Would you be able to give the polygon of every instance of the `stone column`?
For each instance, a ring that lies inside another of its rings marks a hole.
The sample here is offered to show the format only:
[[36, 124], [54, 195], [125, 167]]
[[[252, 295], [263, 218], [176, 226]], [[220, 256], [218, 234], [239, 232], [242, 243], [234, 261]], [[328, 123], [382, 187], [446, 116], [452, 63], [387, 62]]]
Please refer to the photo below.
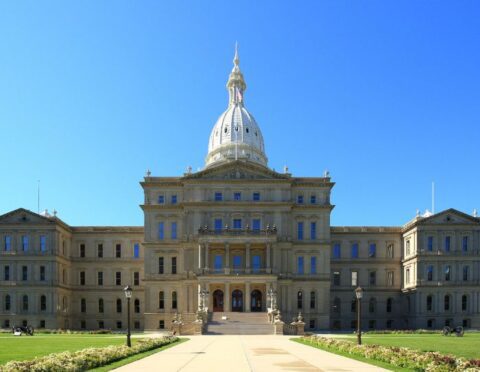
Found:
[[231, 298], [230, 287], [230, 283], [228, 282], [225, 283], [224, 303], [224, 311], [227, 312], [231, 312]]
[[245, 266], [246, 272], [247, 274], [250, 273], [250, 243], [247, 243], [246, 245], [246, 249]]
[[266, 273], [271, 273], [271, 244], [269, 243], [267, 243], [266, 250]]
[[228, 243], [225, 243], [225, 274], [229, 274], [230, 272], [230, 247]]
[[250, 312], [251, 310], [251, 295], [250, 284], [251, 283], [247, 282], [245, 284], [245, 292], [244, 297], [245, 295], [245, 302], [244, 300], [245, 306], [245, 312]]

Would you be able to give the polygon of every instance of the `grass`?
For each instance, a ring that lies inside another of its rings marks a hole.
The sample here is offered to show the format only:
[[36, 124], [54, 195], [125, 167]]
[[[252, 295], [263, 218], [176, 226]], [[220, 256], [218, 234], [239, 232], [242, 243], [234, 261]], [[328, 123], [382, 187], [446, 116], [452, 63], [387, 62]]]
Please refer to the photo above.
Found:
[[107, 365], [91, 370], [97, 372], [102, 372], [109, 371], [122, 366], [144, 358], [151, 355], [182, 343], [188, 341], [188, 338], [181, 338], [177, 341], [159, 348], [155, 349], [126, 358]]
[[[104, 335], [76, 334], [36, 334], [33, 336], [15, 336], [9, 334], [0, 334], [0, 364], [4, 364], [10, 361], [15, 360], [19, 361], [32, 359], [36, 357], [66, 351], [75, 351], [91, 347], [102, 347], [112, 345], [126, 344], [126, 335], [114, 335], [110, 334]], [[138, 342], [136, 338], [132, 338], [132, 343]]]
[[[413, 349], [424, 351], [436, 351], [444, 354], [448, 354], [469, 359], [478, 359], [480, 356], [480, 333], [467, 333], [463, 337], [449, 336], [444, 336], [440, 334], [382, 334], [362, 335], [362, 342], [365, 344], [374, 344], [388, 346], [407, 347]], [[355, 342], [357, 337], [354, 335], [349, 335], [345, 337], [343, 335], [341, 339], [349, 340]]]

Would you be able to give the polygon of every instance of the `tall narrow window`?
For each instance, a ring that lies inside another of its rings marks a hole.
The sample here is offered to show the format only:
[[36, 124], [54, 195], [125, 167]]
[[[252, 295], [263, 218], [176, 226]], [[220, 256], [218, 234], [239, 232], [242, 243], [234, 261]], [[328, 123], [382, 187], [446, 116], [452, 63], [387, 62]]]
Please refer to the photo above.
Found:
[[317, 274], [317, 267], [316, 256], [311, 256], [310, 259], [310, 273], [314, 275]]
[[240, 219], [234, 219], [233, 222], [233, 228], [236, 229], [241, 229], [242, 227], [242, 220]]
[[258, 192], [254, 192], [252, 196], [252, 200], [255, 201], [260, 201], [260, 193]]
[[405, 272], [405, 278], [406, 284], [409, 284], [410, 282], [410, 268], [407, 268]]
[[393, 244], [389, 244], [387, 247], [387, 257], [390, 258], [394, 258], [394, 246]]
[[369, 284], [373, 286], [376, 285], [376, 271], [370, 271], [369, 274]]
[[387, 274], [387, 285], [389, 286], [393, 286], [394, 284], [394, 272], [392, 271], [388, 271]]
[[177, 202], [177, 195], [171, 195], [171, 204], [176, 204]]
[[171, 225], [171, 239], [177, 239], [177, 222], [172, 222]]
[[86, 274], [85, 276], [85, 271], [81, 271], [80, 274], [80, 285], [84, 286], [85, 284]]
[[468, 236], [463, 236], [462, 241], [462, 250], [463, 252], [467, 252], [468, 250]]
[[117, 258], [121, 258], [122, 254], [122, 248], [121, 244], [117, 243], [115, 247], [115, 257]]
[[304, 230], [304, 223], [302, 222], [298, 222], [297, 225], [297, 239], [299, 240], [303, 240], [304, 236], [303, 232]]
[[339, 243], [335, 243], [333, 249], [333, 258], [337, 259], [341, 258], [341, 245]]
[[9, 267], [8, 265], [4, 267], [4, 279], [5, 281], [9, 281], [10, 279], [10, 265]]
[[163, 240], [164, 238], [164, 222], [159, 222], [158, 225], [158, 238], [159, 240]]
[[303, 256], [299, 256], [297, 259], [297, 273], [300, 274], [304, 274], [304, 258]]
[[98, 272], [97, 275], [97, 283], [99, 286], [103, 286], [103, 272]]
[[11, 307], [11, 299], [10, 295], [6, 295], [5, 298], [4, 306], [5, 310], [6, 311], [10, 311]]
[[140, 301], [139, 299], [135, 299], [134, 304], [134, 313], [140, 313]]
[[11, 251], [11, 243], [12, 239], [10, 235], [9, 237], [8, 235], [4, 237], [4, 250], [7, 251]]
[[371, 243], [369, 246], [369, 257], [372, 258], [376, 256], [376, 245], [375, 243]]
[[177, 309], [177, 293], [178, 292], [174, 291], [172, 293], [172, 309]]
[[258, 232], [261, 228], [261, 220], [259, 219], [253, 219], [252, 222], [252, 226], [253, 230]]
[[134, 247], [133, 251], [133, 255], [135, 259], [138, 259], [140, 256], [140, 247], [138, 243], [135, 243], [133, 249]]
[[29, 307], [29, 300], [27, 295], [24, 295], [22, 299], [22, 310], [24, 311], [28, 311]]
[[165, 300], [164, 291], [160, 291], [159, 294], [159, 309], [163, 309], [165, 308], [165, 304], [164, 302]]
[[254, 273], [256, 273], [260, 272], [261, 266], [261, 256], [258, 255], [254, 255], [252, 258], [252, 268]]
[[22, 266], [22, 279], [23, 281], [27, 281], [28, 279], [28, 267], [26, 266]]
[[222, 230], [222, 225], [223, 227], [222, 220], [223, 219], [218, 218], [214, 220], [214, 226], [215, 232], [220, 233]]
[[241, 199], [241, 193], [239, 192], [234, 192], [234, 201], [240, 201]]
[[445, 265], [445, 281], [450, 281], [451, 279], [451, 266], [447, 265], [446, 267]]
[[386, 311], [387, 313], [391, 313], [392, 311], [392, 306], [393, 300], [392, 298], [388, 298], [387, 300], [386, 307]]
[[428, 251], [433, 251], [433, 236], [428, 236], [427, 247]]
[[341, 275], [339, 271], [334, 271], [333, 274], [333, 285], [335, 286], [339, 286], [341, 283], [341, 278], [340, 274]]
[[121, 272], [116, 272], [115, 277], [115, 282], [117, 286], [120, 286], [121, 284]]
[[351, 247], [351, 257], [354, 258], [358, 258], [359, 256], [358, 243], [353, 243]]
[[85, 244], [81, 243], [83, 244], [80, 244], [80, 257], [83, 258], [85, 257]]
[[87, 299], [83, 298], [81, 300], [80, 312], [83, 313], [87, 312], [86, 311], [86, 300]]
[[358, 284], [358, 271], [352, 271], [351, 274], [351, 285], [356, 287]]
[[433, 281], [433, 265], [429, 265], [427, 268], [427, 281]]
[[407, 240], [406, 243], [406, 256], [409, 256], [410, 254], [410, 240]]
[[103, 244], [101, 243], [100, 242], [97, 246], [97, 257], [99, 258], [103, 258]]
[[341, 313], [341, 302], [340, 298], [336, 297], [333, 302], [333, 312], [337, 314]]
[[160, 274], [164, 274], [164, 257], [159, 257], [158, 260], [158, 273]]
[[468, 281], [469, 279], [469, 266], [463, 266], [462, 273], [462, 277], [463, 281]]
[[311, 240], [315, 240], [316, 238], [316, 222], [311, 222], [310, 225], [310, 238]]
[[117, 299], [116, 302], [116, 311], [117, 313], [121, 313], [122, 311], [122, 301], [121, 299]]
[[297, 198], [297, 203], [299, 204], [303, 204], [304, 200], [304, 199], [303, 195], [298, 195]]
[[177, 257], [172, 257], [171, 260], [171, 273], [173, 274], [177, 274]]
[[369, 303], [369, 312], [371, 313], [375, 313], [376, 311], [376, 302], [375, 298], [370, 298]]
[[242, 257], [238, 255], [234, 255], [233, 258], [233, 268], [235, 271], [239, 271], [242, 267]]
[[311, 195], [310, 198], [310, 203], [312, 204], [316, 204], [316, 195]]
[[432, 295], [428, 295], [426, 301], [426, 307], [427, 311], [432, 311], [433, 307], [433, 297]]
[[46, 237], [45, 235], [41, 235], [40, 238], [40, 251], [42, 252], [46, 252]]
[[158, 198], [158, 204], [164, 204], [165, 202], [165, 196], [163, 195], [159, 195]]
[[315, 291], [311, 291], [310, 294], [310, 309], [315, 309], [316, 305], [316, 296]]
[[101, 297], [98, 301], [98, 312], [100, 313], [104, 313], [104, 301]]
[[446, 236], [445, 239], [445, 251], [448, 252], [450, 251], [451, 245], [451, 238], [450, 236]]
[[450, 309], [450, 297], [449, 295], [445, 295], [444, 298], [444, 309], [445, 311], [449, 311]]
[[223, 266], [223, 256], [218, 254], [214, 256], [214, 268], [217, 272], [222, 270]]
[[297, 309], [303, 309], [303, 293], [302, 291], [298, 291], [297, 294]]
[[467, 295], [462, 295], [461, 301], [461, 305], [462, 311], [467, 311], [468, 307], [468, 299]]
[[44, 296], [43, 294], [40, 298], [40, 311], [46, 311], [47, 309], [47, 302], [45, 294]]
[[139, 272], [134, 272], [134, 286], [139, 286], [140, 284]]
[[22, 249], [24, 252], [28, 251], [29, 247], [29, 237], [27, 235], [23, 235], [22, 238]]

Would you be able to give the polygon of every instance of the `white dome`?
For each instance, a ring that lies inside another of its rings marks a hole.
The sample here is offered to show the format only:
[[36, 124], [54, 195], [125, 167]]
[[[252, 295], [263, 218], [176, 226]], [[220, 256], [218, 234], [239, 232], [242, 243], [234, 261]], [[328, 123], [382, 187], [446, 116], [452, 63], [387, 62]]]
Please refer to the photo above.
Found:
[[206, 168], [218, 163], [222, 163], [226, 161], [240, 159], [254, 162], [267, 167], [267, 158], [264, 151], [264, 143], [262, 134], [259, 127], [254, 118], [247, 110], [244, 106], [243, 93], [246, 89], [246, 85], [239, 67], [238, 51], [235, 51], [234, 66], [227, 83], [227, 88], [229, 92], [229, 106], [225, 112], [221, 114], [212, 130], [209, 141], [208, 152], [206, 159]]

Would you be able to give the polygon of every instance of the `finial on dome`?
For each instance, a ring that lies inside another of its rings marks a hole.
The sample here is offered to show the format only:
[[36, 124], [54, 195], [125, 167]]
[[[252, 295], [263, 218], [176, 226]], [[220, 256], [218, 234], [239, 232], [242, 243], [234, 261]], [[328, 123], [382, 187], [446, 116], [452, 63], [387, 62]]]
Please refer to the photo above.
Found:
[[238, 104], [243, 105], [243, 94], [246, 89], [246, 85], [241, 71], [239, 65], [238, 42], [235, 42], [235, 52], [233, 62], [234, 66], [229, 76], [229, 79], [227, 83], [227, 88], [229, 92], [229, 104], [234, 105]]
[[233, 61], [235, 67], [238, 67], [239, 65], [238, 47], [238, 42], [236, 42], [235, 45], [235, 53]]

